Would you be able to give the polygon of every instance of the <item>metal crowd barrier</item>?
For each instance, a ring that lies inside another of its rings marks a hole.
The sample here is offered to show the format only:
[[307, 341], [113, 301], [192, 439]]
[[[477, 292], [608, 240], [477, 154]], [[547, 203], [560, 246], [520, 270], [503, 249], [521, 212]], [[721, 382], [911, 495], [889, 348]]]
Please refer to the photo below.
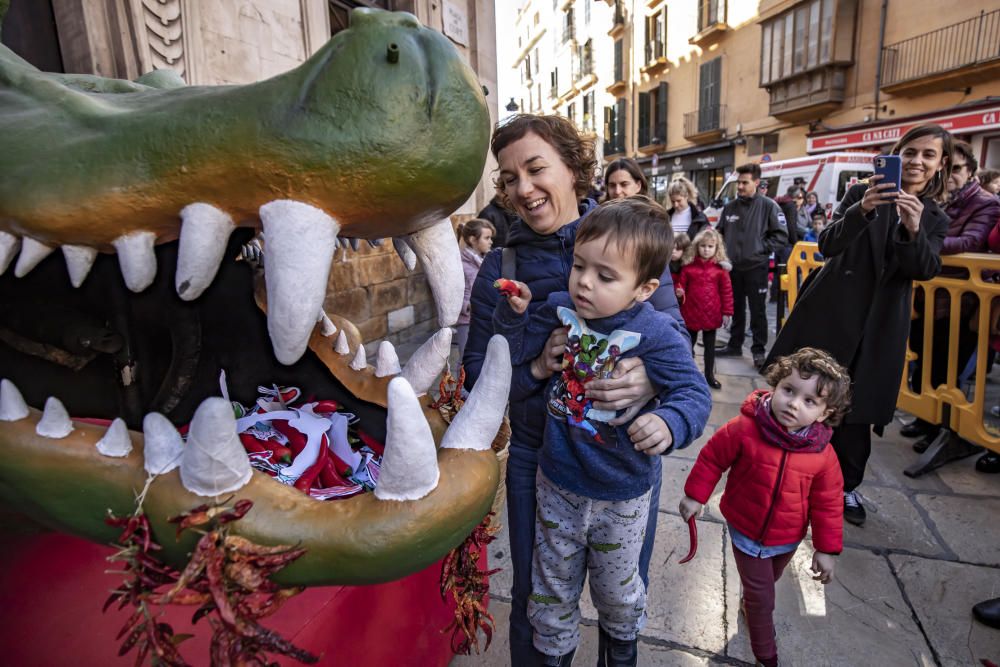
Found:
[[[909, 388], [908, 378], [910, 367], [908, 363], [900, 384], [896, 406], [925, 420], [945, 427], [916, 463], [904, 472], [910, 476], [918, 476], [949, 461], [978, 452], [978, 445], [1000, 453], [1000, 428], [986, 428], [983, 414], [993, 406], [987, 405], [986, 388], [992, 304], [995, 298], [1000, 298], [1000, 284], [988, 279], [995, 274], [1000, 274], [1000, 255], [972, 253], [942, 256], [942, 266], [960, 270], [962, 275], [941, 275], [928, 281], [916, 281], [913, 286], [923, 288], [923, 343], [919, 356], [929, 360], [934, 346], [934, 320], [935, 294], [942, 289], [949, 294], [949, 322], [947, 371], [945, 383], [934, 387], [930, 386], [931, 363], [921, 364], [921, 393], [915, 393]], [[810, 272], [824, 266], [816, 243], [801, 242], [796, 244], [788, 260], [786, 273], [781, 276], [780, 289], [786, 294], [789, 311], [793, 308], [803, 281]], [[963, 369], [958, 366], [958, 349], [959, 327], [970, 327], [970, 319], [975, 321], [977, 336], [970, 400], [962, 386]], [[962, 295], [972, 295], [978, 307], [974, 315], [964, 318], [961, 314]], [[907, 362], [917, 360], [918, 353], [910, 350], [908, 345], [906, 353]]]

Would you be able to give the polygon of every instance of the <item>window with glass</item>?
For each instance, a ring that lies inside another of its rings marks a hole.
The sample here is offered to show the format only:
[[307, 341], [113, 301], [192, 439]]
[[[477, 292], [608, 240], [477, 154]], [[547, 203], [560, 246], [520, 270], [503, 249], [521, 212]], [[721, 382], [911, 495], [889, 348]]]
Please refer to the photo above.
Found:
[[581, 129], [585, 132], [594, 132], [594, 108], [595, 96], [593, 90], [583, 96], [582, 105], [582, 120]]
[[575, 39], [575, 33], [574, 10], [572, 6], [563, 13], [562, 36], [562, 44], [574, 39]]
[[666, 144], [667, 82], [660, 82], [656, 89], [639, 93], [638, 108], [639, 115], [638, 124], [638, 135], [639, 147]]
[[625, 99], [618, 99], [613, 107], [605, 107], [604, 130], [604, 155], [606, 156], [624, 152], [625, 148]]
[[624, 82], [625, 79], [624, 74], [623, 43], [621, 39], [619, 39], [614, 41], [614, 82]]
[[797, 75], [831, 63], [833, 50], [831, 43], [835, 10], [837, 0], [811, 0], [795, 7], [763, 24], [761, 42], [761, 86]]
[[664, 7], [652, 15], [646, 17], [645, 24], [645, 51], [646, 63], [650, 63], [654, 62], [659, 58], [666, 58], [666, 8]]
[[727, 0], [698, 0], [698, 30], [700, 32], [713, 25], [727, 22], [726, 21]]

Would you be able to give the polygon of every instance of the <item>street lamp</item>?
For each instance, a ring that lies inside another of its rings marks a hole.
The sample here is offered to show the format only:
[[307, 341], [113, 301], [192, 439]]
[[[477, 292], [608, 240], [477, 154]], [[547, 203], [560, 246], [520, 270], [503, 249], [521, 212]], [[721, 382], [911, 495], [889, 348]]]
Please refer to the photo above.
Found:
[[519, 111], [519, 107], [512, 96], [509, 102], [505, 107], [506, 110], [512, 113]]

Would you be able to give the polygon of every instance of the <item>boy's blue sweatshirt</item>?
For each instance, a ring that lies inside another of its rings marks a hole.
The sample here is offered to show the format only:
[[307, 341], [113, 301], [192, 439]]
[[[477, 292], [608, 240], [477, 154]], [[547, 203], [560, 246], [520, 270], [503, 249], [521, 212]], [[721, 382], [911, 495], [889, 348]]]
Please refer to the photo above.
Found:
[[610, 317], [584, 321], [576, 317], [568, 292], [555, 292], [531, 316], [515, 314], [506, 299], [499, 299], [494, 315], [494, 330], [509, 341], [513, 371], [510, 400], [519, 400], [518, 387], [537, 385], [530, 371], [530, 362], [540, 354], [552, 330], [572, 321], [567, 355], [573, 351], [573, 360], [562, 373], [552, 377], [546, 390], [547, 417], [539, 465], [549, 480], [574, 493], [598, 500], [623, 500], [640, 496], [651, 488], [660, 459], [637, 451], [627, 434], [630, 422], [614, 428], [605, 422], [615, 415], [593, 410], [583, 395], [583, 387], [589, 380], [608, 376], [618, 359], [635, 356], [641, 358], [652, 386], [659, 394], [638, 413], [652, 412], [663, 419], [673, 436], [673, 448], [684, 448], [702, 433], [711, 409], [711, 396], [704, 379], [692, 360], [689, 341], [681, 334], [674, 319], [643, 302]]

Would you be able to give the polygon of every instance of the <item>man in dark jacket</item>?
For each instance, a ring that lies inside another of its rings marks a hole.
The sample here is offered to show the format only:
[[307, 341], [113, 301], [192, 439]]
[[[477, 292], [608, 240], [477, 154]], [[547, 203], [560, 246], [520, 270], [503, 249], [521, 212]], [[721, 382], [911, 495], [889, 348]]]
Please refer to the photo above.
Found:
[[519, 218], [512, 212], [507, 210], [503, 205], [499, 195], [495, 195], [487, 206], [482, 209], [477, 215], [478, 218], [488, 220], [494, 225], [495, 231], [493, 238], [493, 248], [501, 248], [506, 246], [511, 224]]
[[718, 352], [718, 356], [741, 356], [746, 329], [746, 309], [745, 302], [749, 302], [751, 327], [753, 338], [751, 349], [755, 367], [762, 368], [768, 335], [766, 315], [768, 264], [771, 253], [779, 253], [787, 243], [787, 233], [780, 208], [774, 201], [758, 193], [761, 172], [758, 164], [745, 164], [737, 168], [737, 197], [723, 208], [717, 228], [724, 238], [728, 255], [733, 266], [730, 276], [732, 284], [735, 307], [729, 342]]

